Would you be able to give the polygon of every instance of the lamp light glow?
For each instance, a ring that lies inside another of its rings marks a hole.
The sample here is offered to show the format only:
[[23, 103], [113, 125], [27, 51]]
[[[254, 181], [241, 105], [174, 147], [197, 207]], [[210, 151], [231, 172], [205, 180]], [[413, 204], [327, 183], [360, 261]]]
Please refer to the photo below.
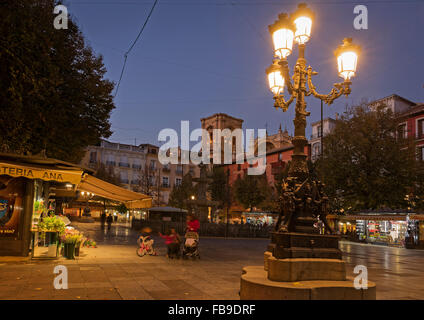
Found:
[[271, 34], [273, 40], [275, 56], [279, 57], [281, 60], [285, 58], [291, 54], [293, 46], [294, 34], [294, 26], [286, 13], [281, 13], [278, 18], [273, 24], [269, 26], [269, 31]]
[[304, 44], [310, 39], [312, 27], [312, 22], [314, 17], [314, 13], [309, 9], [305, 3], [300, 3], [296, 12], [292, 16], [292, 20], [296, 27], [295, 35], [294, 38], [296, 42], [300, 45]]
[[361, 50], [359, 46], [352, 44], [352, 38], [345, 38], [342, 45], [334, 52], [337, 58], [338, 70], [340, 76], [346, 81], [350, 80], [356, 74], [356, 70], [358, 58], [360, 51]]
[[285, 83], [284, 78], [282, 75], [280, 65], [279, 67], [278, 62], [276, 59], [273, 64], [266, 70], [267, 75], [269, 84], [269, 87], [271, 91], [275, 96], [279, 95], [283, 92]]

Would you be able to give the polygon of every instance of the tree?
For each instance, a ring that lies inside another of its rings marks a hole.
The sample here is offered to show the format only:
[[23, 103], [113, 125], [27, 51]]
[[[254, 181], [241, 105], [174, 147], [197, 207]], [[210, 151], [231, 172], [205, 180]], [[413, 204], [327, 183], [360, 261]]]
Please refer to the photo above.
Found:
[[211, 195], [211, 199], [214, 201], [217, 201], [221, 204], [219, 205], [221, 209], [225, 207], [231, 203], [231, 188], [230, 188], [226, 172], [223, 167], [214, 166], [212, 172], [212, 181], [207, 188]]
[[126, 214], [128, 210], [128, 209], [124, 203], [120, 203], [120, 204], [116, 206], [116, 210], [121, 214]]
[[178, 208], [185, 209], [189, 209], [188, 201], [192, 195], [196, 195], [196, 187], [193, 185], [191, 173], [187, 173], [183, 178], [180, 185], [174, 185], [169, 198], [169, 205]]
[[159, 204], [160, 184], [160, 175], [159, 177], [156, 175], [157, 171], [147, 164], [147, 160], [146, 162], [139, 171], [139, 178], [138, 185], [135, 190], [147, 195], [152, 196], [156, 203]]
[[241, 204], [247, 209], [248, 208], [252, 211], [253, 207], [260, 206], [267, 198], [272, 191], [268, 183], [265, 175], [250, 175], [246, 174], [241, 178], [239, 177], [234, 184], [234, 194], [237, 201]]
[[405, 195], [418, 184], [418, 164], [415, 158], [415, 148], [411, 139], [406, 139], [397, 134], [397, 121], [390, 109], [382, 107], [372, 110], [364, 103], [358, 106], [349, 108], [337, 122], [333, 131], [324, 138], [324, 148], [322, 157], [318, 160], [317, 165], [321, 179], [326, 185], [326, 192], [329, 197], [332, 208], [338, 211], [389, 208], [394, 209], [406, 207]]
[[43, 153], [50, 157], [78, 163], [84, 154], [86, 146], [97, 144], [103, 136], [108, 138], [111, 134], [109, 118], [114, 106], [112, 94], [114, 84], [104, 78], [106, 71], [101, 56], [96, 56], [91, 48], [85, 44], [84, 39], [78, 27], [70, 16], [68, 20], [68, 29], [55, 30], [53, 23], [55, 16], [53, 10], [58, 1], [52, 0], [5, 0], [0, 5], [0, 103], [2, 110], [0, 120], [0, 147], [1, 151], [28, 154], [36, 154]]
[[96, 166], [96, 170], [94, 176], [100, 179], [118, 186], [121, 186], [120, 178], [119, 176], [115, 174], [113, 167], [109, 166], [107, 166], [103, 163], [102, 162], [98, 162]]

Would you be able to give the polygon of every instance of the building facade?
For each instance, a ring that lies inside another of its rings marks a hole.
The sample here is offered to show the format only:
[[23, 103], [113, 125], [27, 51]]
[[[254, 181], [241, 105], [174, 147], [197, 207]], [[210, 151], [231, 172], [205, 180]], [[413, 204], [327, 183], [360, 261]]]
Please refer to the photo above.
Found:
[[197, 166], [193, 164], [174, 164], [162, 165], [158, 159], [159, 147], [151, 144], [141, 144], [137, 146], [110, 142], [106, 140], [102, 140], [99, 146], [89, 146], [84, 157], [81, 162], [82, 165], [96, 170], [101, 164], [105, 165], [107, 169], [112, 171], [119, 179], [122, 186], [128, 189], [148, 195], [153, 196], [153, 205], [160, 206], [168, 203], [171, 191], [174, 186], [181, 184], [183, 176], [189, 172], [193, 177], [199, 177], [199, 170]]
[[[201, 119], [201, 128], [207, 131], [209, 135], [210, 151], [210, 164], [213, 164], [213, 158], [214, 154], [213, 150], [214, 142], [214, 138], [213, 131], [217, 129], [221, 130], [228, 129], [232, 132], [237, 129], [242, 129], [243, 120], [228, 115], [223, 113], [218, 113]], [[235, 161], [236, 153], [236, 142], [235, 137], [232, 137], [232, 157]], [[224, 145], [227, 141], [224, 140], [224, 138], [221, 138], [221, 160], [220, 164], [224, 162]]]
[[[311, 146], [311, 160], [316, 161], [321, 154], [322, 150], [322, 137], [328, 134], [334, 129], [336, 121], [335, 119], [331, 118], [327, 118], [322, 121], [317, 121], [311, 124], [312, 130], [311, 138], [309, 142]], [[339, 118], [336, 113], [336, 119]]]

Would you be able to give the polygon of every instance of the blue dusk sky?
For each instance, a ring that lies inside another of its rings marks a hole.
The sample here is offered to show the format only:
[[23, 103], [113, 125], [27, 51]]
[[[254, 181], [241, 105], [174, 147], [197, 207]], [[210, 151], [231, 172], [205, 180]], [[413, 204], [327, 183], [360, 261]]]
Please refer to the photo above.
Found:
[[[286, 112], [273, 108], [273, 100], [267, 84], [265, 69], [272, 63], [273, 51], [268, 26], [276, 20], [280, 12], [294, 12], [299, 1], [255, 0], [160, 0], [157, 5], [141, 37], [129, 55], [124, 75], [115, 101], [116, 107], [112, 114], [111, 120], [114, 133], [108, 140], [131, 144], [150, 143], [158, 145], [157, 137], [162, 128], [172, 128], [180, 132], [180, 120], [190, 120], [190, 131], [200, 127], [200, 118], [221, 112], [244, 120], [243, 127], [253, 129], [268, 127], [269, 134], [276, 133], [280, 124], [293, 134], [294, 105]], [[358, 63], [357, 76], [353, 79], [352, 94], [347, 98], [340, 98], [331, 106], [324, 105], [324, 117], [334, 116], [336, 112], [342, 113], [347, 105], [358, 103], [363, 99], [378, 99], [395, 93], [415, 102], [424, 102], [424, 1], [417, 0], [391, 1], [346, 1], [317, 0], [306, 2], [315, 13], [311, 38], [306, 47], [306, 60], [319, 74], [313, 79], [319, 92], [328, 94], [333, 83], [343, 81], [337, 74], [336, 60], [333, 52], [345, 37], [350, 37], [363, 48]], [[107, 78], [117, 83], [120, 75], [125, 53], [135, 39], [153, 4], [154, 0], [67, 0], [66, 4], [70, 13], [80, 27], [88, 43], [97, 54], [102, 54], [107, 71]], [[368, 30], [355, 30], [353, 26], [355, 5], [364, 4], [368, 9]], [[308, 96], [309, 123], [320, 120], [320, 101]], [[288, 60], [291, 68], [296, 61], [297, 45]], [[307, 137], [311, 132], [308, 125]]]

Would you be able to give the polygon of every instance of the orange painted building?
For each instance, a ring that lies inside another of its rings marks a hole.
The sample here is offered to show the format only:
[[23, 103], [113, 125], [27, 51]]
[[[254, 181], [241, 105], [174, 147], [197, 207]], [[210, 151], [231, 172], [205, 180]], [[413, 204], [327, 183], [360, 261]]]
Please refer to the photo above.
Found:
[[[293, 145], [289, 145], [287, 146], [267, 151], [266, 158], [266, 175], [268, 183], [272, 186], [274, 185], [275, 181], [274, 179], [277, 174], [280, 173], [290, 160], [294, 149]], [[240, 164], [235, 163], [222, 165], [225, 169], [230, 171], [229, 180], [231, 186], [238, 178], [238, 177], [242, 178], [247, 172], [249, 166], [255, 167], [257, 164], [250, 165], [246, 160], [244, 163]], [[307, 159], [310, 159], [311, 155], [311, 149], [310, 144], [307, 144], [304, 151], [307, 156]]]

